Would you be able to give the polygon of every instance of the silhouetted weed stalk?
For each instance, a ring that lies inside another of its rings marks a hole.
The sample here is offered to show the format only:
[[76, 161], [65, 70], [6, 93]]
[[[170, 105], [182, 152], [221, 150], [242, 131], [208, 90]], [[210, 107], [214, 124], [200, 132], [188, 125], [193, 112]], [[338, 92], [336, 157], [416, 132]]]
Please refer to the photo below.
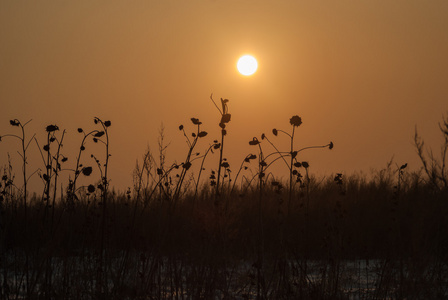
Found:
[[[11, 137], [19, 139], [21, 143], [21, 152], [18, 153], [22, 159], [22, 164], [23, 186], [21, 199], [24, 201], [25, 216], [26, 216], [27, 204], [27, 195], [28, 197], [27, 185], [29, 178], [27, 175], [27, 151], [29, 146], [35, 135], [27, 141], [25, 133], [25, 126], [31, 122], [31, 119], [25, 123], [21, 123], [19, 120], [15, 119], [10, 121], [10, 125], [15, 127], [19, 127], [21, 131], [21, 135], [11, 134], [7, 134], [0, 137], [0, 141], [6, 137]], [[31, 174], [32, 175], [35, 173]]]
[[217, 176], [215, 190], [215, 196], [219, 196], [224, 186], [220, 187], [221, 173], [222, 168], [228, 169], [229, 165], [228, 163], [224, 161], [223, 157], [224, 147], [224, 139], [227, 133], [226, 128], [226, 124], [230, 122], [231, 118], [231, 114], [228, 111], [228, 104], [229, 100], [221, 98], [221, 109], [213, 99], [213, 95], [211, 95], [210, 98], [213, 103], [218, 110], [221, 116], [220, 123], [219, 121], [219, 126], [221, 129], [221, 135], [220, 152]]
[[[260, 230], [259, 235], [259, 244], [257, 268], [257, 297], [265, 298], [266, 291], [263, 290], [264, 286], [263, 285], [264, 278], [263, 271], [264, 249], [263, 214], [263, 198], [265, 182], [267, 177], [266, 174], [268, 168], [277, 160], [282, 159], [289, 169], [289, 185], [288, 216], [290, 213], [290, 207], [293, 194], [293, 189], [294, 185], [293, 180], [294, 175], [297, 178], [295, 182], [302, 182], [302, 176], [295, 168], [305, 167], [307, 182], [306, 184], [308, 192], [309, 181], [308, 170], [309, 165], [308, 162], [298, 162], [297, 157], [298, 153], [306, 149], [319, 148], [333, 148], [333, 142], [323, 146], [315, 146], [305, 147], [295, 151], [294, 142], [295, 129], [301, 125], [302, 121], [301, 117], [296, 115], [290, 118], [290, 123], [292, 126], [292, 130], [291, 134], [275, 128], [272, 131], [275, 136], [277, 136], [279, 132], [286, 134], [290, 139], [290, 152], [281, 152], [268, 138], [263, 132], [261, 140], [267, 140], [269, 143], [276, 151], [265, 156], [260, 141], [255, 136], [249, 143], [249, 145], [258, 146], [258, 171], [256, 175], [258, 178], [258, 191], [259, 199], [258, 203], [259, 221], [259, 226]], [[282, 188], [280, 182], [273, 180], [272, 185], [276, 187], [278, 192], [280, 192]], [[285, 159], [289, 157], [289, 163]]]
[[[274, 136], [282, 134], [289, 138], [288, 150], [280, 149], [265, 133], [249, 141], [257, 151], [245, 156], [234, 178], [230, 178], [230, 165], [223, 152], [227, 126], [230, 120], [226, 99], [221, 99], [220, 118], [221, 138], [207, 143], [208, 135], [199, 119], [191, 118], [193, 130], [179, 127], [187, 145], [187, 152], [181, 163], [167, 163], [163, 129], [159, 133], [159, 154], [157, 160], [148, 149], [134, 171], [134, 189], [119, 194], [110, 189], [109, 166], [109, 130], [112, 122], [94, 118], [95, 130], [79, 129], [80, 145], [75, 159], [71, 160], [63, 146], [69, 135], [56, 125], [47, 125], [45, 142], [40, 147], [44, 168], [28, 171], [29, 145], [37, 138], [26, 139], [25, 125], [16, 120], [10, 122], [14, 129], [21, 129], [21, 133], [0, 136], [2, 143], [12, 137], [19, 141], [23, 183], [17, 185], [12, 163], [4, 167], [0, 183], [0, 299], [311, 299], [442, 299], [447, 297], [448, 259], [446, 255], [448, 235], [446, 216], [448, 212], [445, 163], [425, 154], [422, 142], [416, 143], [418, 152], [424, 162], [423, 172], [431, 174], [405, 172], [407, 165], [393, 167], [392, 161], [383, 169], [375, 172], [370, 180], [363, 176], [338, 173], [333, 177], [317, 180], [310, 171], [310, 163], [301, 159], [301, 151], [317, 148], [333, 148], [333, 142], [322, 146], [297, 147], [296, 131], [303, 121], [296, 115], [290, 119], [291, 131], [272, 130]], [[37, 173], [42, 178], [43, 194], [30, 197], [27, 186], [28, 178]], [[206, 159], [219, 150], [218, 168], [210, 168], [209, 182], [201, 181], [202, 172], [207, 170]], [[284, 184], [269, 170], [278, 161], [286, 166], [289, 176]], [[288, 215], [283, 212], [283, 196], [288, 202]], [[306, 192], [306, 210], [298, 203]], [[448, 136], [447, 121], [441, 127], [444, 137]], [[68, 181], [64, 183], [61, 175], [68, 173]], [[94, 142], [105, 147], [91, 147]]]
[[442, 134], [443, 139], [443, 143], [440, 150], [440, 158], [437, 158], [432, 149], [425, 149], [424, 139], [418, 134], [417, 127], [415, 128], [414, 143], [418, 155], [423, 165], [423, 169], [427, 176], [429, 181], [435, 189], [444, 189], [448, 188], [448, 115], [442, 119], [442, 123], [439, 123], [439, 127]]
[[[265, 175], [266, 170], [275, 162], [280, 159], [284, 161], [289, 171], [289, 179], [288, 208], [288, 212], [289, 212], [294, 191], [294, 187], [295, 183], [301, 183], [303, 186], [302, 176], [298, 169], [302, 167], [305, 169], [307, 182], [306, 182], [305, 186], [309, 192], [309, 175], [308, 173], [309, 163], [305, 161], [300, 162], [297, 158], [299, 153], [305, 150], [319, 148], [327, 148], [331, 150], [334, 146], [332, 141], [328, 144], [320, 146], [312, 146], [304, 147], [296, 151], [294, 145], [295, 129], [302, 124], [302, 119], [297, 115], [290, 118], [290, 123], [292, 126], [292, 131], [289, 133], [283, 130], [274, 128], [271, 132], [277, 137], [280, 132], [288, 136], [290, 140], [290, 151], [279, 151], [277, 147], [273, 144], [265, 134], [262, 134], [261, 139], [263, 140], [267, 140], [271, 146], [276, 150], [260, 160], [259, 164], [261, 167], [258, 174], [260, 181]], [[263, 152], [260, 145], [260, 141], [256, 138], [249, 142], [250, 145], [259, 145], [259, 155], [263, 157]], [[281, 187], [277, 181], [272, 181], [274, 186]], [[285, 159], [289, 157], [289, 162]], [[308, 191], [306, 195], [309, 195]]]
[[[191, 133], [192, 141], [186, 133], [183, 125], [180, 125], [179, 128], [183, 133], [189, 148], [185, 162], [181, 163], [182, 169], [175, 191], [174, 195], [174, 199], [176, 203], [179, 198], [184, 180], [187, 172], [190, 168], [194, 159], [193, 157], [193, 152], [199, 139], [205, 137], [208, 133], [205, 131], [201, 131], [200, 126], [202, 123], [196, 118], [191, 118], [192, 123], [196, 126], [196, 133], [194, 132]], [[200, 155], [196, 152], [196, 156]]]

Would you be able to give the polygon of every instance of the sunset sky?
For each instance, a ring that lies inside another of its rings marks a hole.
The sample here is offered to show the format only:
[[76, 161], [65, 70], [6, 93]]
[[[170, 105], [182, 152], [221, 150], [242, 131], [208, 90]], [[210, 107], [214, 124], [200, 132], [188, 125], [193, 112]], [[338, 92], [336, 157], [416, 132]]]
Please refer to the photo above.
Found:
[[[280, 149], [289, 150], [286, 136], [273, 137], [272, 128], [291, 130], [289, 119], [294, 115], [301, 115], [303, 123], [296, 131], [296, 148], [333, 142], [336, 148], [304, 152], [300, 160], [309, 161], [312, 173], [317, 175], [348, 174], [382, 169], [394, 156], [394, 164], [408, 163], [410, 170], [418, 170], [421, 166], [413, 146], [415, 126], [438, 156], [442, 138], [438, 124], [448, 112], [448, 0], [419, 1], [415, 0], [342, 0], [336, 1], [304, 0], [254, 1], [214, 0], [46, 1], [1, 0], [0, 8], [0, 135], [20, 132], [8, 122], [15, 117], [23, 122], [33, 119], [27, 127], [28, 138], [35, 134], [43, 146], [46, 125], [55, 124], [66, 131], [64, 151], [69, 158], [68, 166], [73, 167], [81, 137], [76, 128], [95, 129], [94, 116], [110, 122], [111, 153], [110, 170], [111, 185], [121, 190], [132, 185], [132, 169], [147, 147], [157, 156], [157, 142], [161, 125], [165, 126], [165, 139], [168, 144], [167, 162], [183, 162], [188, 149], [184, 137], [178, 128], [182, 123], [188, 131], [194, 130], [190, 117], [198, 118], [208, 135], [201, 140], [197, 150], [203, 152], [213, 140], [220, 138], [219, 113], [209, 98], [212, 93], [215, 100], [227, 98], [232, 119], [228, 126], [225, 154], [235, 172], [246, 155], [258, 151], [247, 143], [264, 132]], [[243, 54], [251, 54], [258, 59], [258, 70], [254, 75], [245, 77], [237, 73], [236, 62]], [[8, 164], [7, 152], [16, 162], [20, 146], [18, 140], [5, 138], [0, 144], [0, 167]], [[30, 143], [29, 173], [43, 166], [36, 144]], [[18, 161], [14, 166], [18, 185], [21, 165]], [[208, 158], [215, 168], [216, 154]], [[32, 179], [37, 185], [39, 178], [35, 175]], [[86, 165], [92, 163], [86, 155]], [[273, 149], [265, 144], [266, 152]]]

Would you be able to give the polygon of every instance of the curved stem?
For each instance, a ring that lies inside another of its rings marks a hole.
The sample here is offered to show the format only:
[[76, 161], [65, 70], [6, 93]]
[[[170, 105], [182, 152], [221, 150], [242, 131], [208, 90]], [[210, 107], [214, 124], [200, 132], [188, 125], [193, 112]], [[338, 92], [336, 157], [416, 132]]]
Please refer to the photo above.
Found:
[[245, 161], [246, 163], [246, 159], [247, 159], [251, 156], [253, 155], [251, 154], [250, 154], [245, 157], [245, 158], [242, 162], [235, 178], [234, 181], [231, 191], [230, 190], [230, 195], [232, 194], [236, 184], [237, 180], [242, 169], [244, 164]]
[[293, 134], [291, 135], [288, 133], [282, 130], [278, 129], [276, 130], [279, 132], [281, 132], [285, 134], [291, 138], [293, 137], [294, 133], [294, 127], [296, 126], [293, 126]]
[[[282, 158], [284, 161], [286, 156], [287, 158], [287, 156], [291, 154], [285, 154], [287, 155], [280, 154], [282, 155], [276, 158], [272, 161], [266, 166], [265, 170], [267, 169], [275, 162], [279, 159]], [[289, 166], [288, 167], [289, 169]]]
[[[284, 153], [286, 152], [280, 152], [276, 146], [266, 137], [266, 139], [277, 152], [272, 153], [265, 157], [267, 158], [271, 155], [277, 153], [279, 154]], [[283, 160], [289, 169], [289, 166], [287, 162], [282, 155]], [[279, 131], [278, 129], [277, 131]]]
[[[198, 187], [200, 180], [201, 175], [203, 168], [204, 163], [207, 155], [214, 145], [211, 145], [206, 152], [203, 157], [200, 168], [196, 184], [194, 198], [192, 199], [196, 200], [197, 195]], [[194, 207], [194, 202], [193, 205]]]

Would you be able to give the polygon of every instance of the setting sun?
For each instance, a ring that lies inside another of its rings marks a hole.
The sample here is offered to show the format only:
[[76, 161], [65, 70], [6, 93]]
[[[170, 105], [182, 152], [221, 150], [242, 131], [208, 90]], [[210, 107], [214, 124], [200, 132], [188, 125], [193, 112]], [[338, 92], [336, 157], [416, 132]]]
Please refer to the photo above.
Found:
[[428, 1], [415, 0], [339, 1], [294, 0], [276, 1], [172, 0], [108, 1], [28, 1], [0, 0], [0, 35], [0, 299], [157, 299], [448, 299], [448, 0]]
[[237, 68], [240, 73], [245, 76], [249, 76], [255, 73], [258, 67], [258, 65], [257, 61], [253, 56], [249, 55], [245, 55], [241, 57], [240, 57], [237, 63]]

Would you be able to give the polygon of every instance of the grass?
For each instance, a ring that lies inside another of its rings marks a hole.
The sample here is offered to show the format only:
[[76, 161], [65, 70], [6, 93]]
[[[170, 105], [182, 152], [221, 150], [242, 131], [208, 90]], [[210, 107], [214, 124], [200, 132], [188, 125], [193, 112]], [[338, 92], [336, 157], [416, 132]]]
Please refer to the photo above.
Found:
[[[166, 159], [163, 129], [160, 133], [158, 160], [148, 149], [134, 170], [134, 189], [117, 193], [109, 188], [109, 134], [111, 122], [94, 118], [95, 129], [90, 131], [78, 130], [82, 138], [74, 169], [64, 166], [67, 161], [61, 150], [64, 135], [55, 124], [46, 127], [47, 137], [42, 154], [45, 171], [39, 174], [44, 182], [42, 196], [28, 196], [26, 181], [33, 172], [26, 169], [27, 147], [35, 138], [26, 141], [25, 124], [12, 120], [10, 125], [21, 128], [21, 135], [2, 135], [2, 142], [13, 136], [21, 142], [23, 186], [16, 186], [12, 165], [5, 166], [1, 178], [0, 227], [0, 299], [386, 299], [428, 299], [445, 298], [448, 294], [448, 190], [444, 184], [445, 169], [444, 156], [439, 160], [425, 157], [421, 140], [416, 138], [418, 153], [426, 165], [421, 173], [408, 173], [405, 165], [394, 167], [392, 162], [369, 178], [359, 175], [336, 174], [331, 178], [315, 178], [309, 171], [310, 162], [299, 161], [300, 152], [317, 148], [332, 148], [334, 143], [294, 149], [294, 134], [301, 123], [301, 117], [293, 116], [290, 120], [291, 132], [273, 129], [274, 137], [281, 133], [291, 140], [291, 148], [283, 152], [275, 146], [274, 139], [264, 134], [250, 141], [257, 153], [247, 155], [233, 178], [224, 151], [225, 130], [231, 129], [226, 98], [221, 100], [220, 118], [221, 140], [208, 145], [202, 144], [206, 134], [199, 119], [191, 118], [193, 129], [190, 135], [186, 125], [179, 128], [190, 147], [183, 163], [169, 165]], [[219, 151], [218, 169], [210, 170], [209, 180], [200, 180], [204, 163], [214, 151]], [[287, 182], [280, 182], [269, 170], [273, 163], [284, 164], [290, 175]], [[84, 158], [85, 149], [93, 143], [103, 144], [103, 152]], [[60, 172], [69, 172], [71, 176], [64, 189], [58, 189]], [[80, 185], [78, 179], [90, 179], [93, 166], [99, 169], [100, 177]], [[194, 163], [201, 167], [196, 179], [189, 171]]]

